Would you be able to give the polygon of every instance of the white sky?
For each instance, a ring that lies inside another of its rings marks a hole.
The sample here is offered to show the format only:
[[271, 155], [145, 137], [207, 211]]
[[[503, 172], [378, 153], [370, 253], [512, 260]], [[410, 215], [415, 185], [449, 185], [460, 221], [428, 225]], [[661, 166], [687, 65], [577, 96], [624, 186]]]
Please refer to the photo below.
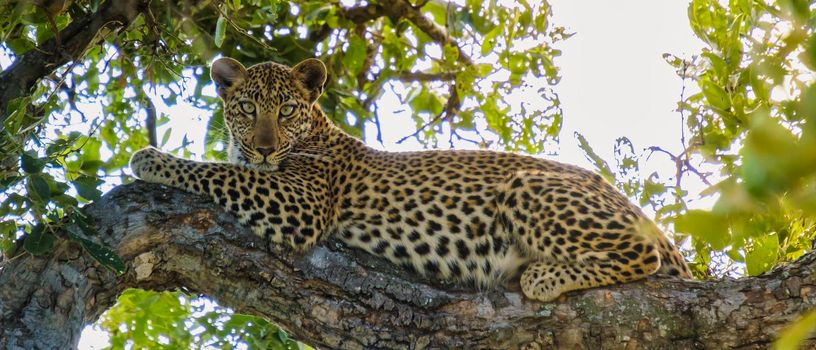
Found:
[[[680, 94], [681, 82], [672, 69], [662, 58], [662, 53], [672, 53], [684, 58], [701, 51], [702, 45], [691, 33], [686, 15], [688, 3], [684, 1], [627, 0], [603, 1], [550, 0], [553, 8], [555, 24], [566, 26], [569, 32], [578, 33], [558, 46], [564, 54], [556, 60], [563, 78], [556, 90], [560, 97], [564, 112], [564, 122], [561, 136], [560, 155], [553, 159], [589, 167], [572, 134], [577, 130], [587, 138], [597, 153], [608, 161], [612, 161], [612, 150], [616, 137], [625, 136], [631, 138], [637, 153], [649, 146], [657, 145], [674, 152], [679, 150], [680, 117], [674, 110]], [[209, 116], [182, 104], [163, 111], [172, 115], [172, 122], [165, 126], [174, 129], [169, 145], [178, 145], [186, 132], [193, 140], [202, 140]], [[413, 141], [397, 146], [395, 141], [411, 133], [414, 127], [412, 121], [407, 128], [384, 125], [384, 145], [375, 147], [389, 149], [408, 149], [418, 147]], [[107, 339], [89, 327], [83, 334], [79, 345], [79, 349], [97, 349], [103, 347]], [[649, 167], [661, 169], [672, 165], [661, 161], [661, 156], [654, 155]], [[381, 118], [385, 110], [401, 109], [397, 105], [380, 105]], [[200, 154], [203, 142], [199, 141], [191, 149]], [[211, 88], [204, 90], [206, 94], [215, 95]], [[165, 130], [158, 131], [159, 138]]]
[[561, 144], [561, 159], [568, 162], [582, 163], [583, 157], [572, 134], [575, 130], [583, 134], [602, 157], [611, 161], [614, 142], [620, 136], [629, 136], [637, 150], [656, 145], [674, 152], [682, 149], [679, 141], [680, 131], [680, 115], [674, 111], [681, 92], [681, 80], [662, 58], [662, 53], [671, 53], [684, 58], [701, 51], [702, 43], [694, 37], [687, 20], [687, 1], [626, 0], [620, 1], [594, 1], [590, 7], [586, 1], [552, 0], [555, 22], [578, 34], [562, 43], [563, 56], [556, 62], [562, 69], [563, 80], [556, 88], [563, 104], [565, 118]]

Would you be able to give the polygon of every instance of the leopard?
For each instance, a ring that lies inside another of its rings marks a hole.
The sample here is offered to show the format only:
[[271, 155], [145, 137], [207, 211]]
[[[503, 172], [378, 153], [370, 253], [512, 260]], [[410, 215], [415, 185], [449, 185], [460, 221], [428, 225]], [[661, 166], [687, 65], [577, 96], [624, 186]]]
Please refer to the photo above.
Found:
[[283, 245], [296, 252], [304, 252], [333, 236], [347, 246], [373, 254], [428, 280], [461, 283], [481, 290], [511, 284], [533, 301], [552, 302], [567, 292], [636, 281], [655, 274], [692, 278], [692, 274], [681, 253], [658, 226], [637, 206], [598, 173], [577, 166], [528, 155], [490, 150], [433, 150], [394, 152], [375, 149], [336, 126], [318, 104], [328, 77], [327, 67], [317, 58], [308, 58], [291, 67], [271, 61], [247, 67], [233, 58], [221, 57], [211, 64], [210, 75], [223, 106], [223, 118], [228, 136], [226, 142], [227, 162], [203, 162], [179, 158], [150, 147], [134, 152], [129, 165], [136, 178], [211, 197], [270, 245]]

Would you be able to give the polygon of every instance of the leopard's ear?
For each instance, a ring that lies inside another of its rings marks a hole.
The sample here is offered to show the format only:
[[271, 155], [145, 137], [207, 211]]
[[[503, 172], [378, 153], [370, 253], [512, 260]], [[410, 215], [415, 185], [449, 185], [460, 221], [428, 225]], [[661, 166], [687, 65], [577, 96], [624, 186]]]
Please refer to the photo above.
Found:
[[227, 92], [231, 87], [244, 80], [247, 74], [246, 68], [239, 62], [235, 59], [224, 57], [225, 58], [220, 58], [213, 62], [211, 68], [211, 77], [216, 86], [217, 93], [222, 99], [226, 99]]
[[308, 95], [306, 96], [310, 103], [314, 103], [322, 93], [324, 84], [326, 83], [327, 71], [325, 65], [319, 59], [309, 58], [299, 63], [292, 68], [292, 75], [295, 80], [299, 82], [306, 91]]

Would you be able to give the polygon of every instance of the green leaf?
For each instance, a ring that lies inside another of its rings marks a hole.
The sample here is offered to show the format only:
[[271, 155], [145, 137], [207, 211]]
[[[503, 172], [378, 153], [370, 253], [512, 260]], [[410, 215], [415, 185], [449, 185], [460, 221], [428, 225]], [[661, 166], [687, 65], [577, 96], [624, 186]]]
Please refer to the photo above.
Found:
[[67, 138], [61, 138], [56, 140], [52, 143], [48, 145], [46, 149], [46, 153], [50, 156], [64, 152], [67, 149], [74, 144], [79, 137], [81, 137], [81, 133], [77, 132], [71, 132]]
[[675, 220], [675, 230], [678, 232], [687, 233], [709, 244], [713, 250], [721, 250], [727, 246], [731, 241], [731, 237], [728, 228], [728, 222], [725, 217], [703, 210], [690, 210]]
[[727, 111], [731, 107], [731, 103], [730, 98], [724, 89], [715, 83], [707, 79], [702, 79], [700, 84], [703, 94], [708, 102], [713, 106], [723, 111]]
[[285, 343], [288, 341], [288, 336], [285, 331], [281, 330], [283, 329], [278, 328], [276, 332], [276, 336], [280, 342]]
[[83, 160], [81, 165], [79, 168], [83, 173], [88, 174], [96, 174], [100, 167], [104, 166], [104, 162], [100, 160]]
[[21, 180], [25, 177], [13, 175], [9, 175], [9, 176], [4, 178], [0, 177], [0, 191], [4, 191], [8, 188], [17, 184]]
[[9, 101], [6, 108], [6, 113], [7, 117], [3, 124], [5, 131], [11, 134], [18, 133], [24, 126], [28, 126], [24, 123], [26, 120], [28, 107], [32, 100], [32, 96], [27, 95], [22, 97], [16, 98]]
[[746, 251], [745, 258], [746, 268], [749, 275], [754, 276], [761, 274], [771, 269], [777, 263], [779, 256], [779, 248], [780, 250], [778, 236], [774, 234], [775, 235], [766, 235], [752, 238], [752, 248]]
[[496, 44], [496, 37], [503, 31], [504, 25], [498, 25], [492, 29], [484, 38], [482, 42], [481, 53], [482, 56], [486, 56], [492, 51]]
[[365, 40], [356, 35], [350, 37], [348, 47], [342, 59], [344, 65], [349, 71], [351, 76], [355, 76], [359, 74], [365, 62], [367, 47]]
[[168, 128], [164, 133], [163, 135], [160, 143], [159, 146], [165, 146], [168, 141], [171, 135], [171, 133], [172, 129]]
[[84, 175], [71, 182], [76, 189], [78, 194], [84, 198], [90, 201], [96, 200], [100, 198], [102, 193], [97, 187], [103, 182], [95, 177], [85, 176]]
[[41, 202], [48, 202], [51, 194], [50, 187], [48, 183], [41, 174], [33, 174], [28, 177], [29, 193]]
[[726, 63], [722, 58], [715, 54], [711, 52], [705, 52], [701, 55], [708, 59], [709, 64], [710, 64], [716, 73], [720, 74], [726, 71]]
[[66, 229], [71, 240], [81, 245], [85, 251], [89, 253], [94, 259], [102, 265], [120, 275], [125, 272], [125, 265], [121, 258], [113, 251], [84, 237], [87, 231], [83, 230], [80, 226], [74, 223], [72, 223], [66, 226]]
[[408, 97], [409, 104], [415, 113], [426, 112], [435, 115], [437, 115], [443, 111], [444, 102], [438, 96], [426, 88], [420, 89], [418, 94]]
[[797, 320], [793, 322], [780, 332], [779, 336], [772, 346], [772, 350], [791, 350], [802, 349], [801, 344], [816, 331], [816, 310], [810, 310]]
[[0, 221], [0, 254], [6, 257], [10, 257], [14, 255], [16, 237], [15, 234], [17, 230], [17, 222], [10, 220], [5, 221]]
[[609, 166], [607, 162], [602, 159], [592, 148], [589, 143], [584, 136], [577, 132], [575, 132], [574, 135], [579, 141], [579, 146], [584, 152], [585, 157], [591, 162], [605, 179], [611, 183], [616, 183], [615, 177]]
[[42, 224], [37, 224], [31, 228], [31, 232], [27, 233], [24, 239], [24, 249], [32, 255], [41, 255], [47, 253], [52, 249], [54, 240], [55, 239], [54, 235], [49, 232], [45, 232], [45, 226]]
[[783, 192], [813, 166], [804, 152], [807, 147], [797, 147], [797, 139], [790, 130], [775, 120], [762, 113], [756, 113], [752, 118], [750, 131], [746, 138], [745, 145], [740, 152], [743, 157], [743, 163], [739, 170], [740, 175], [750, 193], [759, 197], [771, 192]]
[[443, 48], [443, 56], [445, 60], [445, 62], [449, 64], [453, 64], [459, 57], [460, 51], [459, 53], [459, 48], [451, 43], [446, 43]]
[[220, 48], [224, 41], [226, 33], [226, 20], [223, 16], [219, 16], [218, 21], [217, 19], [216, 26], [214, 36], [214, 40], [215, 46]]
[[21, 163], [21, 167], [26, 173], [31, 174], [40, 173], [43, 169], [47, 162], [47, 158], [39, 158], [33, 157], [27, 153], [22, 154], [20, 158]]
[[10, 40], [6, 42], [8, 46], [14, 54], [18, 56], [23, 54], [36, 47], [36, 44], [34, 43], [25, 36]]
[[750, 77], [750, 84], [754, 93], [759, 100], [767, 101], [770, 97], [767, 85], [766, 84], [762, 77], [761, 78], [755, 69], [751, 69], [749, 79]]
[[59, 194], [61, 195], [52, 196], [51, 199], [53, 202], [57, 204], [64, 209], [67, 208], [76, 208], [78, 205], [78, 201], [74, 197], [64, 194]]

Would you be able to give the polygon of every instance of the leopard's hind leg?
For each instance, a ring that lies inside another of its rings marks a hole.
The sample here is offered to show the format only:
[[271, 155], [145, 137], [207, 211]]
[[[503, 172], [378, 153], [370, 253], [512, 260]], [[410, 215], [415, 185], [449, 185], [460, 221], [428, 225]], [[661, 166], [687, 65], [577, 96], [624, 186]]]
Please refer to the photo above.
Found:
[[521, 278], [522, 289], [529, 298], [548, 302], [569, 291], [590, 288], [642, 279], [656, 272], [661, 266], [659, 247], [660, 230], [620, 193], [602, 179], [591, 174], [544, 173], [521, 173], [508, 180], [507, 186], [503, 187], [497, 197], [501, 220], [515, 237], [515, 245], [532, 261], [523, 272]]

